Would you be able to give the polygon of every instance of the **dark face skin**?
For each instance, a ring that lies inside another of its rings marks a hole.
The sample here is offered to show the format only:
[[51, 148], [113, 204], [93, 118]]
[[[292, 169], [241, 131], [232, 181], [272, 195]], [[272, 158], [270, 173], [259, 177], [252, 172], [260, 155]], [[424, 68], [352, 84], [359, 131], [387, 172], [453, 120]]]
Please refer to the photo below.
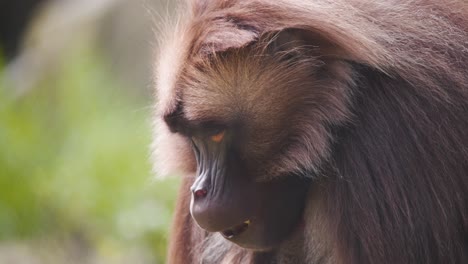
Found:
[[193, 217], [199, 226], [210, 232], [219, 232], [227, 239], [243, 247], [258, 250], [265, 250], [273, 248], [283, 241], [298, 224], [301, 217], [308, 185], [308, 180], [294, 175], [287, 175], [278, 179], [265, 182], [256, 181], [256, 175], [251, 175], [241, 157], [245, 157], [235, 146], [242, 143], [236, 140], [236, 133], [230, 129], [221, 127], [210, 132], [199, 130], [191, 134], [192, 145], [197, 161], [197, 177], [191, 188], [192, 196], [190, 209]]

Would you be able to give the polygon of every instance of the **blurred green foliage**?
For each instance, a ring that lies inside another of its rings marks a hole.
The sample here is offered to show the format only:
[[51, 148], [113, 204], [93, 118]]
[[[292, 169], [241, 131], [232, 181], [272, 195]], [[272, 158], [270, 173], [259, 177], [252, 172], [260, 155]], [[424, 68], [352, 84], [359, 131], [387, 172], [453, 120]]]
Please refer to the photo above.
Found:
[[165, 257], [167, 234], [178, 181], [173, 179], [163, 181], [153, 180], [149, 159], [151, 135], [151, 101], [139, 92], [117, 82], [115, 77], [108, 71], [103, 59], [92, 47], [81, 47], [68, 54], [59, 70], [47, 78], [21, 98], [10, 97], [12, 87], [0, 87], [0, 241], [46, 239], [56, 241], [80, 239], [96, 254], [112, 263], [112, 258], [135, 245], [151, 253], [151, 263], [163, 263]]

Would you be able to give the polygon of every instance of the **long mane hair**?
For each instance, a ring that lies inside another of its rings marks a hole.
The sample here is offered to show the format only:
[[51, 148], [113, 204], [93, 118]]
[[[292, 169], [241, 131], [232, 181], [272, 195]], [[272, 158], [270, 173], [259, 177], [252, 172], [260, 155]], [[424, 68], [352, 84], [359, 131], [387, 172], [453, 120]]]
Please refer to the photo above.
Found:
[[[163, 116], [177, 107], [181, 92], [179, 82], [181, 76], [187, 73], [188, 66], [203, 60], [213, 54], [232, 49], [241, 49], [256, 43], [265, 35], [290, 29], [299, 30], [305, 34], [310, 46], [321, 46], [326, 56], [346, 64], [346, 71], [334, 70], [332, 74], [346, 80], [347, 101], [344, 121], [337, 125], [332, 114], [328, 119], [329, 154], [320, 165], [320, 171], [327, 180], [323, 212], [336, 261], [342, 263], [468, 263], [468, 4], [464, 1], [415, 0], [411, 1], [317, 0], [313, 1], [285, 0], [225, 0], [213, 1], [191, 0], [169, 31], [161, 48], [157, 66], [158, 116]], [[195, 164], [183, 139], [160, 126], [155, 143], [158, 172], [178, 169], [186, 173], [193, 172]], [[187, 228], [174, 230], [172, 252], [194, 242], [204, 240], [205, 236], [190, 229], [190, 216], [181, 210], [187, 207], [187, 197], [180, 199], [178, 224]], [[330, 100], [345, 100], [330, 93]], [[235, 249], [236, 254], [251, 254], [244, 250]]]

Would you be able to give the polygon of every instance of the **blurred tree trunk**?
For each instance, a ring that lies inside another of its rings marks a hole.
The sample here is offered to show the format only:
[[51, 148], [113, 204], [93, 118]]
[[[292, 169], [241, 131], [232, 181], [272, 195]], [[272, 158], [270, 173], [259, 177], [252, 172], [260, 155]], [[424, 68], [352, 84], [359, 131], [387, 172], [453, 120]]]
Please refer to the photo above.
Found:
[[0, 47], [6, 60], [10, 60], [15, 56], [19, 50], [19, 47], [21, 43], [23, 34], [33, 16], [35, 11], [44, 0], [18, 0], [14, 1], [10, 0], [2, 0], [0, 3]]

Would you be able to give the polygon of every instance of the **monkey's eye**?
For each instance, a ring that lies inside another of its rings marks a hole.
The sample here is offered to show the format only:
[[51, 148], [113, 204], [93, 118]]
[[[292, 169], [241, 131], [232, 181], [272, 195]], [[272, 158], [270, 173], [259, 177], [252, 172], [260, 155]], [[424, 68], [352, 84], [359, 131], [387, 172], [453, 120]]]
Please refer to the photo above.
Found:
[[221, 130], [216, 132], [216, 133], [211, 135], [210, 138], [213, 141], [217, 143], [221, 142], [223, 140], [225, 133], [226, 130], [224, 129]]
[[227, 130], [227, 127], [224, 125], [212, 122], [202, 123], [195, 131], [194, 134], [191, 135], [192, 141], [196, 141], [196, 138], [202, 139], [210, 141], [217, 143], [219, 143], [225, 138]]

